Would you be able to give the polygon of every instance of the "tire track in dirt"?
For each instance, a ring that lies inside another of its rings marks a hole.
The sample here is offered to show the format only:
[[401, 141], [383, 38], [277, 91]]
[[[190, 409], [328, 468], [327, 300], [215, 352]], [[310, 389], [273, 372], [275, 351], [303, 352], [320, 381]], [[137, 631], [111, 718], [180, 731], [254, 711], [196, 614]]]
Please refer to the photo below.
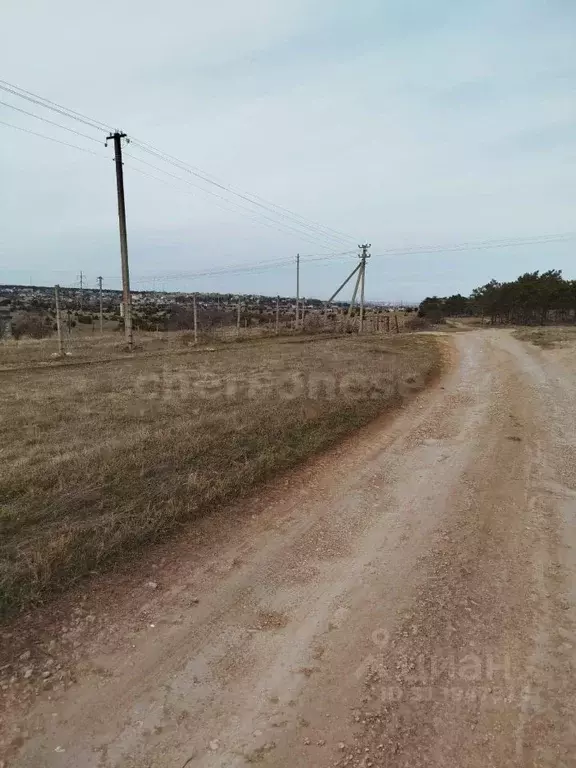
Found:
[[482, 450], [465, 472], [454, 494], [459, 500], [446, 524], [443, 544], [426, 555], [423, 566], [426, 575], [396, 633], [387, 637], [365, 680], [365, 695], [353, 719], [360, 723], [353, 745], [345, 746], [337, 766], [453, 766], [511, 765], [525, 766], [574, 766], [576, 747], [574, 723], [575, 688], [573, 662], [574, 627], [566, 618], [566, 585], [562, 583], [558, 553], [563, 531], [557, 498], [566, 498], [566, 489], [550, 493], [551, 462], [546, 457], [556, 453], [550, 443], [551, 423], [535, 419], [535, 414], [550, 413], [540, 369], [526, 371], [524, 351], [517, 342], [492, 335], [498, 346], [493, 358], [500, 366], [499, 398], [492, 405]]

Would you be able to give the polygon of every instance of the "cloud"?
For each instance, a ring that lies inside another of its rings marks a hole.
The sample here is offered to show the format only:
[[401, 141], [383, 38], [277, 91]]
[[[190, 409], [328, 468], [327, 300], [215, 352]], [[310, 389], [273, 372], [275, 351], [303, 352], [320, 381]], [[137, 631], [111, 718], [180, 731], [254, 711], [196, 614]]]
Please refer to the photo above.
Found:
[[[576, 117], [573, 96], [575, 65], [573, 49], [575, 14], [570, 6], [508, 0], [471, 5], [443, 0], [359, 0], [357, 4], [296, 0], [219, 0], [208, 5], [172, 0], [161, 5], [130, 1], [85, 6], [59, 0], [49, 6], [36, 0], [25, 7], [12, 1], [4, 13], [7, 34], [0, 57], [5, 78], [116, 126], [232, 183], [358, 238], [369, 238], [377, 248], [562, 232], [572, 228], [574, 201], [572, 126]], [[3, 188], [0, 201], [7, 224], [2, 230], [2, 266], [36, 265], [113, 275], [118, 273], [115, 190], [110, 151], [94, 145], [100, 159], [1, 127]], [[257, 224], [236, 206], [167, 177], [165, 184], [136, 173], [129, 158], [126, 169], [129, 240], [133, 274], [182, 270], [322, 250], [326, 242], [308, 242]], [[372, 269], [374, 295], [393, 295], [395, 288], [416, 298], [428, 291], [430, 273], [452, 271], [455, 291], [499, 275], [501, 255], [473, 253], [468, 260], [440, 254], [423, 257], [417, 270], [396, 262]], [[93, 148], [90, 143], [0, 107], [1, 119]], [[342, 266], [311, 268], [307, 293], [321, 295], [341, 277]], [[287, 281], [284, 272], [250, 276], [254, 289], [275, 292]], [[550, 246], [538, 267], [563, 266], [566, 246]], [[234, 275], [211, 280], [212, 288], [236, 289], [245, 279]], [[507, 256], [512, 270], [524, 271], [525, 250]], [[133, 145], [131, 154], [156, 163]], [[50, 279], [48, 267], [35, 271]]]

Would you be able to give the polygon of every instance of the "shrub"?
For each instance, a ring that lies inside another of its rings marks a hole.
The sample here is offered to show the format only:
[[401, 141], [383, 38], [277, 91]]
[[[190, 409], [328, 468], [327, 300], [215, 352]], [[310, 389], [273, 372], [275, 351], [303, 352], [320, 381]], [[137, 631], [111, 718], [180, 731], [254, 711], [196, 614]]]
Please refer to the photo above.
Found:
[[15, 339], [19, 339], [25, 336], [36, 339], [40, 339], [48, 337], [52, 335], [52, 328], [44, 322], [43, 318], [40, 314], [20, 313], [13, 318], [12, 325], [12, 334]]
[[405, 324], [405, 328], [412, 331], [418, 330], [422, 330], [430, 326], [430, 321], [425, 317], [416, 316], [406, 319]]

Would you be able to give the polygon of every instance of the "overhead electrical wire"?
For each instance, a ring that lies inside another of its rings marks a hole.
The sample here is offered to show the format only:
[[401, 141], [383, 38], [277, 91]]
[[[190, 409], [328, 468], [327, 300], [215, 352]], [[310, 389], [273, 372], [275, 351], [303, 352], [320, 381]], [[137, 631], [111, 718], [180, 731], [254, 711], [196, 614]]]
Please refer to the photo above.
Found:
[[0, 124], [4, 125], [29, 134], [54, 142], [66, 146], [71, 147], [100, 158], [107, 159], [106, 157], [92, 150], [67, 142], [57, 139], [35, 131], [0, 120]]
[[[256, 273], [276, 268], [294, 266], [295, 262], [292, 257], [282, 257], [277, 259], [265, 260], [248, 264], [229, 265], [211, 270], [160, 274], [156, 273], [146, 276], [138, 276], [131, 282], [138, 284], [156, 282], [168, 282], [174, 280], [193, 280], [200, 277], [207, 277], [245, 272], [250, 273]], [[491, 240], [461, 243], [453, 246], [434, 246], [438, 252], [445, 250], [459, 251], [489, 249], [495, 247], [507, 247], [536, 245], [547, 242], [566, 242], [576, 239], [576, 233], [567, 232], [554, 235], [542, 235], [529, 238], [509, 238], [505, 240], [495, 241]], [[312, 254], [305, 254], [301, 256], [301, 264], [316, 262], [325, 262], [317, 266], [325, 266], [329, 262], [339, 260], [356, 254], [351, 251], [328, 255]], [[431, 247], [425, 246], [419, 248], [415, 247], [410, 249], [391, 249], [384, 254], [374, 255], [374, 258], [384, 258], [388, 256], [426, 254], [431, 252]], [[109, 280], [121, 280], [119, 275], [108, 275], [103, 278]], [[50, 272], [66, 273], [71, 270], [55, 270], [51, 269]], [[10, 267], [0, 266], [3, 269], [14, 269]]]
[[[272, 269], [286, 267], [295, 265], [295, 259], [286, 257], [279, 259], [257, 262], [250, 264], [245, 264], [231, 265], [224, 267], [204, 271], [172, 273], [161, 275], [156, 274], [146, 277], [142, 276], [132, 282], [137, 283], [141, 283], [155, 281], [166, 282], [174, 280], [188, 280], [208, 276], [216, 276], [224, 274], [234, 274], [243, 272], [256, 273]], [[349, 256], [354, 254], [351, 252], [337, 254], [312, 256], [308, 257], [301, 257], [300, 263], [304, 264], [317, 261], [332, 261], [340, 259], [344, 256]]]
[[[216, 204], [221, 210], [237, 213], [261, 225], [267, 226], [281, 232], [295, 235], [317, 246], [319, 239], [308, 233], [303, 233], [282, 221], [278, 222], [271, 218], [218, 194], [210, 190], [206, 190], [202, 187], [190, 181], [129, 154], [125, 152], [125, 157], [129, 157], [147, 165], [173, 178], [208, 194], [216, 197], [240, 210], [229, 208]], [[0, 120], [1, 124], [50, 141], [88, 153], [108, 161], [106, 156], [71, 143], [63, 141], [35, 131]], [[184, 192], [192, 193], [166, 181], [129, 163], [123, 163], [133, 171], [166, 184], [174, 189]], [[77, 135], [89, 138], [99, 143], [97, 139], [73, 130], [54, 122], [15, 107], [17, 110], [33, 117], [37, 117], [47, 123], [71, 131]], [[247, 211], [248, 215], [244, 214], [243, 210]]]
[[[290, 234], [295, 234], [314, 245], [318, 245], [318, 239], [302, 233], [290, 227], [283, 222], [278, 222], [248, 208], [226, 198], [210, 190], [206, 190], [190, 181], [138, 158], [133, 158], [175, 179], [209, 194], [217, 197], [230, 205], [247, 211], [248, 215], [244, 214], [242, 210], [237, 210], [216, 204], [221, 210], [237, 213], [261, 225], [267, 226], [279, 231]], [[82, 151], [107, 161], [110, 160], [106, 156], [80, 146], [54, 138], [45, 134], [0, 120], [0, 124], [13, 128], [40, 138]], [[186, 190], [128, 163], [123, 163], [133, 171], [166, 184], [174, 189], [192, 194]], [[65, 129], [65, 126], [60, 126], [52, 121], [45, 121]], [[271, 223], [261, 220], [266, 217]], [[83, 136], [80, 132], [72, 131], [78, 135]], [[125, 153], [125, 157], [133, 157], [129, 154]], [[18, 110], [30, 114], [23, 110]]]
[[[232, 265], [212, 270], [184, 272], [165, 274], [156, 274], [140, 277], [135, 282], [150, 282], [154, 280], [164, 282], [175, 280], [192, 280], [200, 277], [213, 276], [243, 272], [261, 271], [269, 269], [294, 266], [294, 258], [281, 258], [248, 265]], [[496, 246], [494, 241], [483, 241], [463, 243], [458, 246], [458, 251], [488, 249], [494, 247], [506, 247], [535, 245], [545, 242], [565, 242], [576, 239], [576, 233], [565, 233], [560, 235], [537, 236], [530, 238], [510, 238], [505, 241], [500, 241], [501, 245]], [[352, 252], [343, 252], [329, 255], [301, 255], [301, 264], [320, 262], [332, 262], [356, 254]], [[402, 255], [408, 253], [407, 249], [389, 250], [386, 254], [374, 255], [374, 258]], [[408, 252], [413, 255], [430, 253], [430, 248], [425, 247], [419, 249], [413, 248]], [[443, 250], [446, 246], [438, 246], [438, 252]], [[117, 276], [109, 279], [119, 279]], [[451, 248], [456, 251], [456, 246]]]
[[552, 242], [566, 242], [576, 239], [576, 232], [568, 232], [564, 233], [552, 234], [521, 238], [512, 238], [475, 241], [456, 244], [439, 244], [428, 246], [418, 246], [386, 250], [383, 254], [378, 254], [375, 258], [390, 256], [437, 253], [459, 252], [469, 250], [479, 250], [529, 245], [545, 244]]
[[76, 135], [90, 140], [99, 144], [103, 143], [99, 139], [84, 133], [77, 131], [74, 129], [51, 120], [8, 103], [0, 100], [0, 105], [10, 108], [21, 113], [62, 129], [70, 132]]
[[[261, 208], [278, 217], [292, 221], [292, 228], [305, 230], [317, 237], [321, 236], [330, 242], [349, 243], [356, 242], [355, 239], [338, 231], [309, 220], [297, 213], [255, 195], [243, 192], [220, 182], [206, 172], [146, 143], [136, 139], [132, 139], [134, 145], [166, 162], [196, 176], [205, 182], [214, 186], [247, 202], [251, 205]], [[38, 105], [50, 109], [71, 119], [77, 120], [90, 127], [99, 129], [112, 130], [110, 126], [22, 88], [0, 79], [0, 89]], [[199, 188], [206, 193], [207, 189]]]
[[[171, 183], [167, 180], [143, 170], [129, 163], [124, 162], [124, 165], [129, 168], [134, 172], [157, 181], [181, 192], [194, 196], [194, 192], [188, 190]], [[240, 210], [225, 207], [217, 203], [213, 204], [223, 211], [236, 213], [260, 225], [285, 233], [287, 232], [275, 224], [271, 224], [263, 220], [251, 215], [245, 214]], [[201, 187], [192, 184], [186, 180], [175, 175], [158, 168], [159, 172], [166, 173], [173, 178], [181, 181], [195, 187], [201, 191], [205, 191]], [[222, 200], [227, 202], [231, 205], [239, 205], [221, 196]], [[132, 157], [125, 153], [123, 157]], [[316, 241], [308, 240], [311, 243], [316, 244]], [[147, 163], [151, 167], [155, 168], [157, 167]], [[290, 232], [287, 234], [294, 234]]]
[[[310, 232], [300, 230], [291, 224], [283, 221], [279, 221], [238, 202], [229, 199], [212, 190], [207, 189], [189, 180], [176, 175], [160, 167], [129, 153], [125, 152], [124, 156], [141, 163], [157, 171], [197, 189], [211, 196], [215, 197], [239, 208], [251, 214], [250, 218], [259, 221], [253, 217], [258, 216], [262, 219], [272, 223], [273, 226], [280, 231], [288, 232], [290, 234], [295, 234], [313, 244], [325, 243], [323, 236]], [[154, 178], [159, 179], [151, 174], [147, 174]], [[338, 243], [341, 248], [342, 243]], [[262, 220], [258, 223], [264, 223]]]
[[284, 217], [339, 241], [347, 241], [356, 243], [356, 239], [346, 234], [308, 219], [284, 207], [271, 202], [251, 193], [245, 192], [233, 186], [220, 181], [215, 177], [208, 173], [167, 153], [157, 149], [137, 139], [131, 138], [132, 144], [147, 152], [196, 176], [200, 179], [251, 203], [267, 210], [271, 210]]
[[0, 89], [56, 112], [83, 123], [99, 130], [112, 131], [113, 129], [108, 125], [69, 108], [52, 101], [6, 81], [0, 79]]
[[[290, 210], [251, 193], [244, 192], [220, 181], [206, 172], [144, 142], [133, 138], [132, 145], [220, 190], [262, 210], [256, 210], [203, 187], [133, 155], [125, 154], [129, 157], [202, 192], [218, 198], [228, 205], [241, 209], [234, 212], [246, 215], [245, 210], [250, 214], [249, 218], [265, 226], [272, 226], [280, 231], [295, 234], [315, 244], [321, 239], [323, 244], [330, 243], [333, 249], [335, 243], [356, 243], [355, 239], [344, 233], [310, 220]], [[568, 233], [545, 235], [528, 238], [514, 238], [480, 241], [448, 245], [419, 246], [386, 250], [380, 257], [434, 253], [443, 253], [529, 245], [568, 241], [576, 238], [576, 233]], [[86, 125], [95, 130], [114, 131], [109, 125], [0, 79], [0, 89], [6, 92]], [[105, 159], [105, 156], [86, 148], [48, 136], [30, 129], [0, 120], [0, 124]], [[87, 139], [98, 143], [98, 139], [7, 103], [0, 102], [5, 106]], [[190, 278], [212, 274], [223, 274], [227, 271], [241, 271], [255, 267], [239, 265], [231, 268], [223, 268], [215, 272], [189, 273]], [[183, 191], [187, 191], [130, 164], [132, 170]], [[292, 260], [277, 260], [267, 265], [263, 262], [257, 269], [266, 269], [291, 264]], [[342, 254], [326, 254], [315, 256], [309, 260], [328, 260], [348, 253]], [[177, 278], [168, 277], [163, 279], [183, 279]]]

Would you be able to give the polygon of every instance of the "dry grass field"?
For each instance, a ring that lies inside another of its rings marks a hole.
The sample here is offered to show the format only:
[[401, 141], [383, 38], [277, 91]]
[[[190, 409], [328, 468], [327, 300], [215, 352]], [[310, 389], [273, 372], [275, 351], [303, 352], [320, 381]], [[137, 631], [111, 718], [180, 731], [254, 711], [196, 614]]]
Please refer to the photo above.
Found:
[[189, 349], [180, 342], [162, 341], [153, 338], [131, 357], [112, 344], [96, 340], [74, 364], [50, 362], [50, 349], [38, 365], [38, 343], [0, 346], [0, 376], [2, 380], [2, 407], [0, 415], [0, 612], [4, 615], [66, 586], [121, 554], [173, 531], [180, 522], [208, 513], [247, 492], [259, 482], [325, 448], [427, 384], [441, 366], [440, 343], [431, 335], [376, 336], [335, 338], [278, 338], [252, 343], [223, 345], [214, 349]]
[[559, 346], [573, 345], [576, 341], [576, 328], [573, 326], [547, 326], [543, 327], [525, 327], [515, 330], [514, 334], [519, 340], [528, 341], [543, 348], [551, 348]]
[[[295, 329], [284, 321], [280, 324], [277, 335], [274, 321], [253, 327], [219, 326], [198, 330], [198, 346], [217, 346], [230, 343], [257, 342], [261, 340], [314, 337], [320, 335], [330, 336], [347, 334], [358, 329], [358, 316], [348, 320], [344, 314], [328, 321], [319, 314], [310, 313], [305, 316], [302, 327]], [[78, 362], [125, 357], [127, 353], [123, 332], [106, 327], [103, 335], [89, 326], [77, 326], [69, 333], [64, 330], [63, 339], [64, 361], [71, 364]], [[41, 366], [52, 365], [58, 360], [58, 339], [54, 333], [51, 337], [40, 339], [24, 337], [18, 340], [0, 341], [0, 371], [34, 363]], [[137, 331], [133, 335], [138, 354], [149, 353], [153, 354], [181, 352], [194, 345], [194, 331]], [[411, 330], [409, 323], [414, 316], [402, 311], [377, 315], [367, 311], [365, 323], [365, 332], [391, 336]]]

